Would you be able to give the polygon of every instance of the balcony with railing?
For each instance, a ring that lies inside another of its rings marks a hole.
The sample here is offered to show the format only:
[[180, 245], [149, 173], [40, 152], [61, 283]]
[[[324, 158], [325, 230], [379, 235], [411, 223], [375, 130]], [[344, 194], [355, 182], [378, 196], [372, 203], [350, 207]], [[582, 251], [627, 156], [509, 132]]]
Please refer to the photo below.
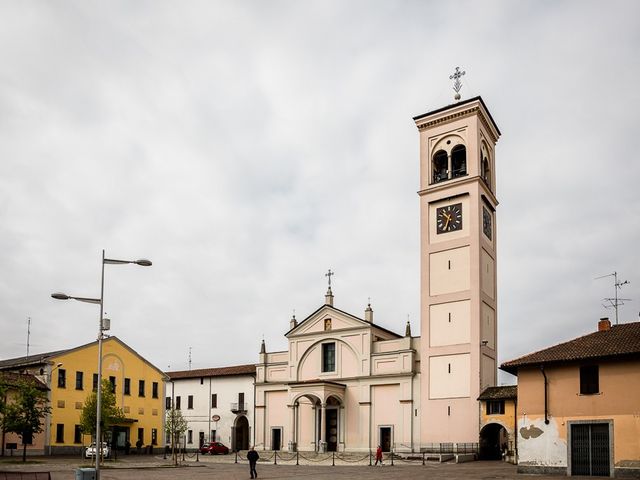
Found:
[[240, 414], [247, 413], [247, 404], [244, 402], [239, 402], [235, 403], [231, 403], [231, 412], [235, 414]]

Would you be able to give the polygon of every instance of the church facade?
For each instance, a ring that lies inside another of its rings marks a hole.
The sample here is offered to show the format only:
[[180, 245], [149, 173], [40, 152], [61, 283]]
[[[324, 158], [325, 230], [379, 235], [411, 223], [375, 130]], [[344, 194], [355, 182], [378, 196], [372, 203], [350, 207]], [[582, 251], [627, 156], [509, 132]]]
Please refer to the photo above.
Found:
[[411, 337], [408, 325], [404, 337], [374, 324], [371, 306], [366, 309], [364, 320], [333, 307], [333, 294], [329, 288], [325, 304], [300, 323], [292, 319], [291, 329], [286, 335], [289, 345], [287, 351], [267, 353], [264, 348], [260, 355], [260, 362], [256, 367], [256, 448], [310, 451], [366, 451], [380, 444], [385, 451], [396, 450], [413, 451], [419, 443], [417, 408], [419, 410], [419, 338]]
[[264, 343], [256, 369], [256, 406], [254, 435], [256, 448], [310, 451], [367, 451], [380, 445], [386, 451], [419, 451], [433, 444], [478, 443], [481, 420], [478, 399], [482, 391], [496, 384], [497, 370], [496, 206], [495, 147], [500, 133], [481, 97], [476, 97], [415, 117], [420, 143], [420, 191], [421, 337], [412, 337], [408, 324], [403, 336], [373, 323], [373, 312], [369, 305], [362, 318], [334, 308], [330, 281], [324, 304], [300, 323], [293, 319], [287, 334], [288, 350], [267, 353]]

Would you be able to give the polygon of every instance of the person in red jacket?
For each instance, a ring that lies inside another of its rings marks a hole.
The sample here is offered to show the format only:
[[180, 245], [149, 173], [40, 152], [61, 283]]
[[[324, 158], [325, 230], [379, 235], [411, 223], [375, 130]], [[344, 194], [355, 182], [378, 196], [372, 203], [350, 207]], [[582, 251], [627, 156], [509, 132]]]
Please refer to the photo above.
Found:
[[380, 445], [378, 445], [376, 452], [376, 457], [375, 466], [376, 464], [377, 466], [379, 461], [381, 466], [383, 465], [383, 456], [382, 449]]

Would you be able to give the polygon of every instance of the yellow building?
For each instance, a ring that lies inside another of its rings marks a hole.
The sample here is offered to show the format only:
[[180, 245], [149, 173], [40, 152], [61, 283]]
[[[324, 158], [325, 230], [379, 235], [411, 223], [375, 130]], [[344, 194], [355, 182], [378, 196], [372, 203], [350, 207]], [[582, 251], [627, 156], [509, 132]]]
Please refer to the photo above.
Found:
[[479, 454], [481, 460], [496, 460], [501, 459], [515, 463], [517, 453], [516, 418], [517, 396], [517, 386], [499, 386], [486, 388], [479, 397], [480, 407], [480, 437]]
[[[97, 367], [98, 345], [96, 341], [75, 348], [1, 361], [0, 370], [27, 372], [37, 375], [50, 388], [51, 414], [46, 421], [44, 451], [39, 453], [77, 453], [91, 442], [91, 437], [80, 432], [80, 416], [85, 400], [97, 387]], [[134, 448], [140, 439], [144, 447], [163, 445], [164, 404], [165, 374], [116, 337], [110, 337], [103, 340], [103, 378], [109, 380], [115, 388], [117, 406], [123, 409], [126, 421], [110, 428], [105, 434], [113, 446], [123, 450], [128, 441]]]

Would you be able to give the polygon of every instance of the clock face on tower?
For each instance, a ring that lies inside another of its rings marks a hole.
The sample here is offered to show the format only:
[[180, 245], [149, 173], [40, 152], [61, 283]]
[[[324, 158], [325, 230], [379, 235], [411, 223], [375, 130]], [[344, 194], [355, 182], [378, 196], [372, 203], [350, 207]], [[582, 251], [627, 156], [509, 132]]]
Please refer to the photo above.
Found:
[[483, 231], [487, 238], [490, 240], [492, 239], [492, 217], [490, 212], [484, 206], [483, 208]]
[[462, 203], [455, 204], [442, 207], [436, 209], [436, 230], [437, 234], [440, 234], [454, 231], [458, 231], [462, 229]]

